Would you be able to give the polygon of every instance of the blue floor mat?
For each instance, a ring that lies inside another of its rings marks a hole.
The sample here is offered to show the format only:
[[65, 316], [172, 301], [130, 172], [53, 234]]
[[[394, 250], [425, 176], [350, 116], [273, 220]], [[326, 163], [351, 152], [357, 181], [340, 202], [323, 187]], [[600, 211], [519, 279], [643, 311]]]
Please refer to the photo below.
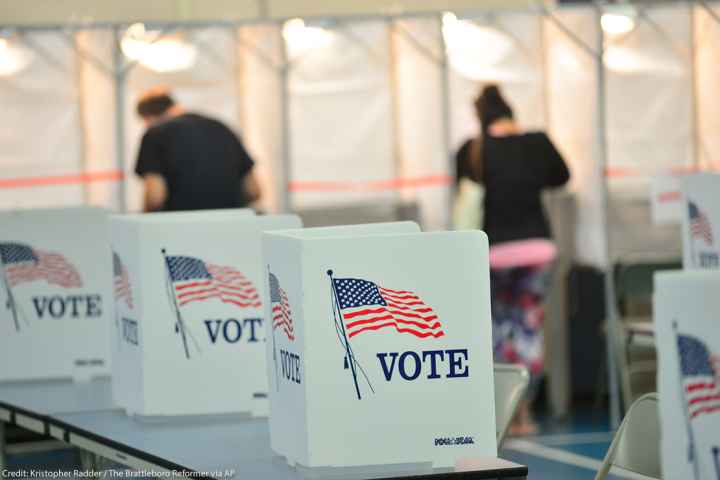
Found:
[[521, 452], [509, 450], [504, 450], [502, 456], [508, 460], [528, 466], [529, 471], [528, 480], [548, 480], [552, 479], [575, 480], [593, 480], [596, 472], [592, 470], [546, 459]]
[[44, 470], [70, 472], [80, 468], [79, 463], [79, 457], [76, 450], [72, 449], [63, 449], [59, 450], [39, 453], [32, 453], [8, 455], [7, 460], [7, 468], [14, 471], [21, 470]]
[[606, 454], [610, 445], [610, 442], [604, 442], [600, 443], [582, 443], [558, 446], [556, 447], [570, 452], [589, 457], [602, 461]]

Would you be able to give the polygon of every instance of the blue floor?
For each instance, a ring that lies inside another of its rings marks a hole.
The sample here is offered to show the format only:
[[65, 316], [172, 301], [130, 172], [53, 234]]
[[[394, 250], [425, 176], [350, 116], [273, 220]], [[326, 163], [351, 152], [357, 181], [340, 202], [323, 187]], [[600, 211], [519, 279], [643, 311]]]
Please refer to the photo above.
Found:
[[[539, 420], [540, 430], [538, 435], [519, 438], [509, 438], [499, 455], [504, 458], [529, 466], [529, 480], [559, 479], [574, 480], [593, 480], [612, 440], [612, 433], [607, 416], [604, 412], [600, 414], [588, 411], [576, 414], [571, 419], [564, 421], [557, 421], [547, 418]], [[609, 478], [617, 479], [620, 477], [610, 476]]]
[[7, 468], [10, 470], [41, 470], [71, 472], [79, 467], [79, 457], [76, 451], [72, 449], [63, 449], [49, 452], [8, 455], [7, 460]]

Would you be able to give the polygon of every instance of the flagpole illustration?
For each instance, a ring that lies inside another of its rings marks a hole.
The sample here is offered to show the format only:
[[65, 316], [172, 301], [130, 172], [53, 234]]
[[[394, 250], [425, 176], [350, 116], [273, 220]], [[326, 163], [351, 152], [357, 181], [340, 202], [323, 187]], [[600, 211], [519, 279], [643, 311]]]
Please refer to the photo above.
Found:
[[115, 322], [117, 334], [118, 342], [118, 348], [122, 348], [123, 339], [124, 335], [124, 332], [119, 319], [120, 318], [119, 311], [119, 303], [116, 298], [115, 303]]
[[717, 480], [720, 480], [720, 447], [716, 446], [712, 447], [713, 461], [715, 467], [716, 477]]
[[175, 327], [177, 332], [181, 334], [184, 349], [187, 360], [190, 356], [185, 327], [177, 302], [172, 285], [172, 280], [170, 266], [168, 258], [166, 254], [166, 249], [162, 248], [163, 257], [165, 261], [166, 271], [166, 281], [168, 289], [168, 292], [171, 297], [176, 316], [176, 322]]
[[695, 267], [699, 267], [700, 262], [696, 255], [695, 235], [693, 233], [693, 228], [695, 204], [688, 198], [687, 201], [687, 205], [688, 217], [687, 232], [686, 232], [689, 236], [689, 248], [690, 252], [691, 262]]
[[[272, 334], [273, 354], [273, 359], [276, 377], [276, 391], [279, 391], [279, 377], [278, 368], [276, 347], [275, 336], [275, 327], [273, 318], [272, 307], [272, 299], [270, 305], [270, 317], [269, 319], [271, 327]], [[270, 293], [272, 290], [270, 267], [267, 263], [268, 281], [268, 285]]]
[[688, 447], [688, 460], [693, 462], [693, 470], [695, 480], [700, 480], [698, 458], [694, 435], [689, 416], [689, 410], [687, 407], [687, 402], [684, 391], [684, 385], [682, 373], [682, 353], [680, 350], [680, 345], [678, 339], [678, 328], [677, 321], [673, 321], [673, 329], [675, 336], [675, 341], [678, 351], [678, 357], [680, 360], [680, 401], [684, 411], [684, 418], [687, 431], [689, 444]]
[[357, 373], [355, 367], [355, 363], [347, 336], [340, 306], [340, 304], [335, 287], [333, 279], [333, 271], [328, 269], [327, 274], [329, 276], [333, 298], [333, 304], [334, 306], [333, 311], [336, 323], [339, 322], [344, 340], [346, 352], [346, 360], [350, 366], [357, 395], [358, 399], [362, 399], [357, 378]]
[[18, 316], [17, 305], [15, 301], [13, 293], [7, 279], [6, 273], [5, 266], [4, 262], [0, 261], [0, 269], [2, 269], [2, 273], [3, 283], [6, 294], [6, 308], [10, 309], [12, 313], [13, 319], [15, 325], [16, 331], [20, 332], [20, 324]]

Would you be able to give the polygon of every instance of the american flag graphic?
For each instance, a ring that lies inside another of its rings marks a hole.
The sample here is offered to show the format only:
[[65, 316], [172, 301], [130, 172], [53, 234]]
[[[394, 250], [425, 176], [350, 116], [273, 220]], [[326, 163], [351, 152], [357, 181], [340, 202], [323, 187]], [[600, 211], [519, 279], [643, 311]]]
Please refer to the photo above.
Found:
[[121, 260], [118, 254], [113, 251], [113, 268], [114, 292], [116, 303], [124, 300], [128, 308], [133, 308], [132, 293], [127, 270]]
[[411, 291], [387, 289], [367, 280], [348, 278], [333, 279], [333, 285], [336, 292], [340, 310], [344, 321], [348, 338], [370, 331], [392, 328], [397, 332], [410, 334], [420, 338], [439, 337], [444, 335], [443, 328], [432, 308], [424, 303], [420, 297]]
[[285, 333], [289, 340], [293, 341], [295, 340], [293, 323], [291, 311], [287, 295], [285, 291], [281, 288], [277, 277], [273, 274], [269, 272], [270, 297], [271, 301], [273, 320], [272, 318], [273, 330], [280, 328]]
[[708, 245], [712, 245], [713, 241], [713, 236], [712, 227], [707, 217], [694, 202], [690, 201], [688, 202], [690, 225], [690, 230], [692, 238], [700, 238]]
[[688, 416], [691, 420], [701, 415], [720, 411], [720, 386], [718, 382], [718, 372], [716, 368], [720, 359], [712, 355], [704, 343], [696, 337], [688, 335], [678, 335], [677, 339], [679, 352], [681, 377], [686, 400], [687, 400]]
[[243, 274], [234, 268], [206, 263], [197, 258], [185, 256], [167, 256], [167, 264], [179, 307], [193, 302], [219, 298], [223, 303], [230, 303], [242, 308], [259, 308], [261, 304], [258, 293], [251, 281], [246, 278]]
[[49, 284], [67, 288], [83, 287], [81, 277], [73, 265], [67, 261], [62, 254], [35, 249], [28, 245], [17, 243], [0, 243], [0, 259], [3, 263], [7, 280], [10, 287], [23, 283], [39, 280], [46, 280]]

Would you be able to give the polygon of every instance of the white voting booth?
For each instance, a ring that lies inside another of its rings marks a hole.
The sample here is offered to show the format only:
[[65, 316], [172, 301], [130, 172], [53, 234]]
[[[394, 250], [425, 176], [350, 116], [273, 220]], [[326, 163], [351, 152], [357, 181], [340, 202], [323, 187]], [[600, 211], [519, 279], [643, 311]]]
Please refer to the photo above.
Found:
[[720, 269], [720, 229], [720, 180], [720, 175], [704, 173], [688, 176], [682, 180], [684, 195], [684, 209], [682, 229], [683, 241], [683, 265], [685, 269], [701, 268], [706, 269]]
[[674, 479], [714, 479], [720, 477], [720, 391], [720, 329], [718, 323], [720, 316], [720, 271], [695, 271], [660, 273], [655, 278], [655, 324], [659, 362], [658, 389], [660, 397], [660, 414], [662, 425], [662, 458], [663, 478]]
[[650, 202], [652, 223], [655, 225], [674, 225], [682, 223], [683, 213], [685, 211], [682, 192], [682, 183], [681, 178], [677, 175], [663, 174], [652, 177], [650, 188]]
[[311, 468], [430, 463], [437, 467], [452, 466], [459, 458], [496, 456], [487, 237], [480, 231], [423, 233], [411, 222], [265, 233], [263, 243], [267, 272], [266, 311], [267, 325], [271, 447], [291, 464]]
[[658, 386], [662, 432], [662, 465], [664, 478], [712, 479], [720, 477], [720, 360], [720, 329], [718, 323], [720, 316], [720, 263], [717, 258], [720, 253], [716, 227], [720, 222], [720, 206], [717, 201], [720, 190], [720, 175], [702, 173], [682, 177], [678, 183], [682, 192], [681, 209], [684, 271], [659, 273], [655, 275], [654, 322], [659, 363]]
[[113, 310], [113, 304], [110, 281], [109, 240], [107, 229], [107, 211], [97, 208], [67, 208], [0, 212], [0, 255], [2, 274], [0, 293], [0, 349], [7, 361], [0, 362], [0, 381], [59, 378], [86, 379], [93, 376], [108, 374], [110, 369], [110, 354], [109, 331]]
[[257, 216], [241, 211], [113, 217], [111, 221], [115, 290], [117, 307], [115, 344], [116, 364], [113, 386], [114, 400], [130, 414], [156, 416], [244, 413], [262, 415], [267, 413], [267, 383], [265, 363], [262, 298], [265, 285], [260, 257], [261, 234], [264, 230], [301, 228], [300, 219], [293, 215]]

